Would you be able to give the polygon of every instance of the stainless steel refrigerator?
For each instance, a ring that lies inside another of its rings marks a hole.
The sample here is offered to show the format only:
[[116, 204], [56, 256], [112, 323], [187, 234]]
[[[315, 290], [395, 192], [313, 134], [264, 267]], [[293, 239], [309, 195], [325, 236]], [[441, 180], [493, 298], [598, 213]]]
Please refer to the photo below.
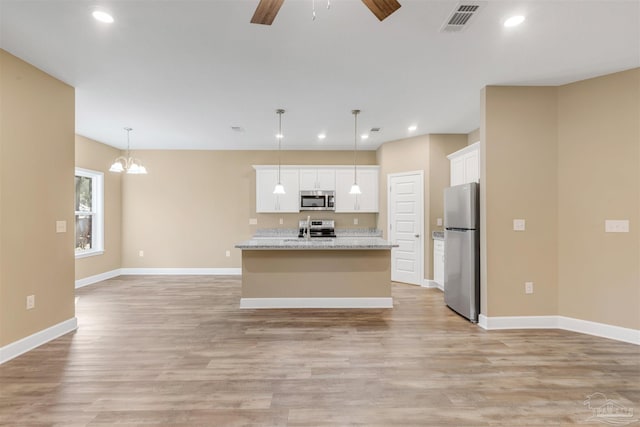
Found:
[[446, 188], [444, 192], [445, 255], [444, 262], [445, 275], [444, 284], [445, 303], [456, 312], [473, 322], [477, 322], [480, 309], [479, 246], [479, 195], [477, 182], [460, 185]]

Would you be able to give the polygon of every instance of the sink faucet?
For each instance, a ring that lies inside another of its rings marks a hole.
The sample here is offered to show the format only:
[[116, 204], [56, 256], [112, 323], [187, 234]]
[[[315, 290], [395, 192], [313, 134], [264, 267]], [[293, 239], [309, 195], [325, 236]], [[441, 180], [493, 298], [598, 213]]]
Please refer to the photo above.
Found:
[[306, 226], [304, 230], [303, 235], [305, 239], [309, 239], [310, 237], [310, 215], [307, 217]]

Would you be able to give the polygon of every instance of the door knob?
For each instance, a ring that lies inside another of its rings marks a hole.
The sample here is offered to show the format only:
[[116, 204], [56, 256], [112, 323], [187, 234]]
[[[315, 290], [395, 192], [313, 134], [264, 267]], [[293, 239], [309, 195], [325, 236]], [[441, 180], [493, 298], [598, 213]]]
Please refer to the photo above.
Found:
[[421, 236], [419, 234], [415, 234], [415, 237], [418, 238]]

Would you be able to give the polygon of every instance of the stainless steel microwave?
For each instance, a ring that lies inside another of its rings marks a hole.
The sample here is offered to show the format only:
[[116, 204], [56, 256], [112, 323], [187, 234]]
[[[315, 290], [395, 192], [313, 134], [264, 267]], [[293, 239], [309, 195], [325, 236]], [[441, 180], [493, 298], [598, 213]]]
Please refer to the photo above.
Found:
[[300, 202], [299, 207], [301, 211], [321, 210], [328, 211], [335, 211], [335, 191], [316, 191], [300, 191]]

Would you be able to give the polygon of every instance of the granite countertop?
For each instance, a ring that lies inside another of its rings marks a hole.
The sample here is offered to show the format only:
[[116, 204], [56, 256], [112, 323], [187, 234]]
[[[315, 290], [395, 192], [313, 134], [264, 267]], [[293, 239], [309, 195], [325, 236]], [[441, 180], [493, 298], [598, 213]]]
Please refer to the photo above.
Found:
[[276, 238], [270, 239], [262, 237], [255, 238], [236, 244], [235, 248], [246, 250], [349, 250], [388, 250], [399, 245], [390, 244], [390, 242], [379, 237], [348, 237], [326, 238], [314, 238], [308, 239], [296, 238]]
[[[272, 228], [270, 229], [257, 229], [253, 237], [254, 238], [271, 238], [275, 239], [282, 238], [297, 238], [299, 231], [298, 229], [290, 228]], [[340, 238], [343, 237], [382, 237], [382, 231], [374, 228], [357, 228], [353, 229], [336, 229], [336, 236]]]
[[432, 238], [435, 240], [444, 240], [444, 231], [433, 231], [432, 234]]

